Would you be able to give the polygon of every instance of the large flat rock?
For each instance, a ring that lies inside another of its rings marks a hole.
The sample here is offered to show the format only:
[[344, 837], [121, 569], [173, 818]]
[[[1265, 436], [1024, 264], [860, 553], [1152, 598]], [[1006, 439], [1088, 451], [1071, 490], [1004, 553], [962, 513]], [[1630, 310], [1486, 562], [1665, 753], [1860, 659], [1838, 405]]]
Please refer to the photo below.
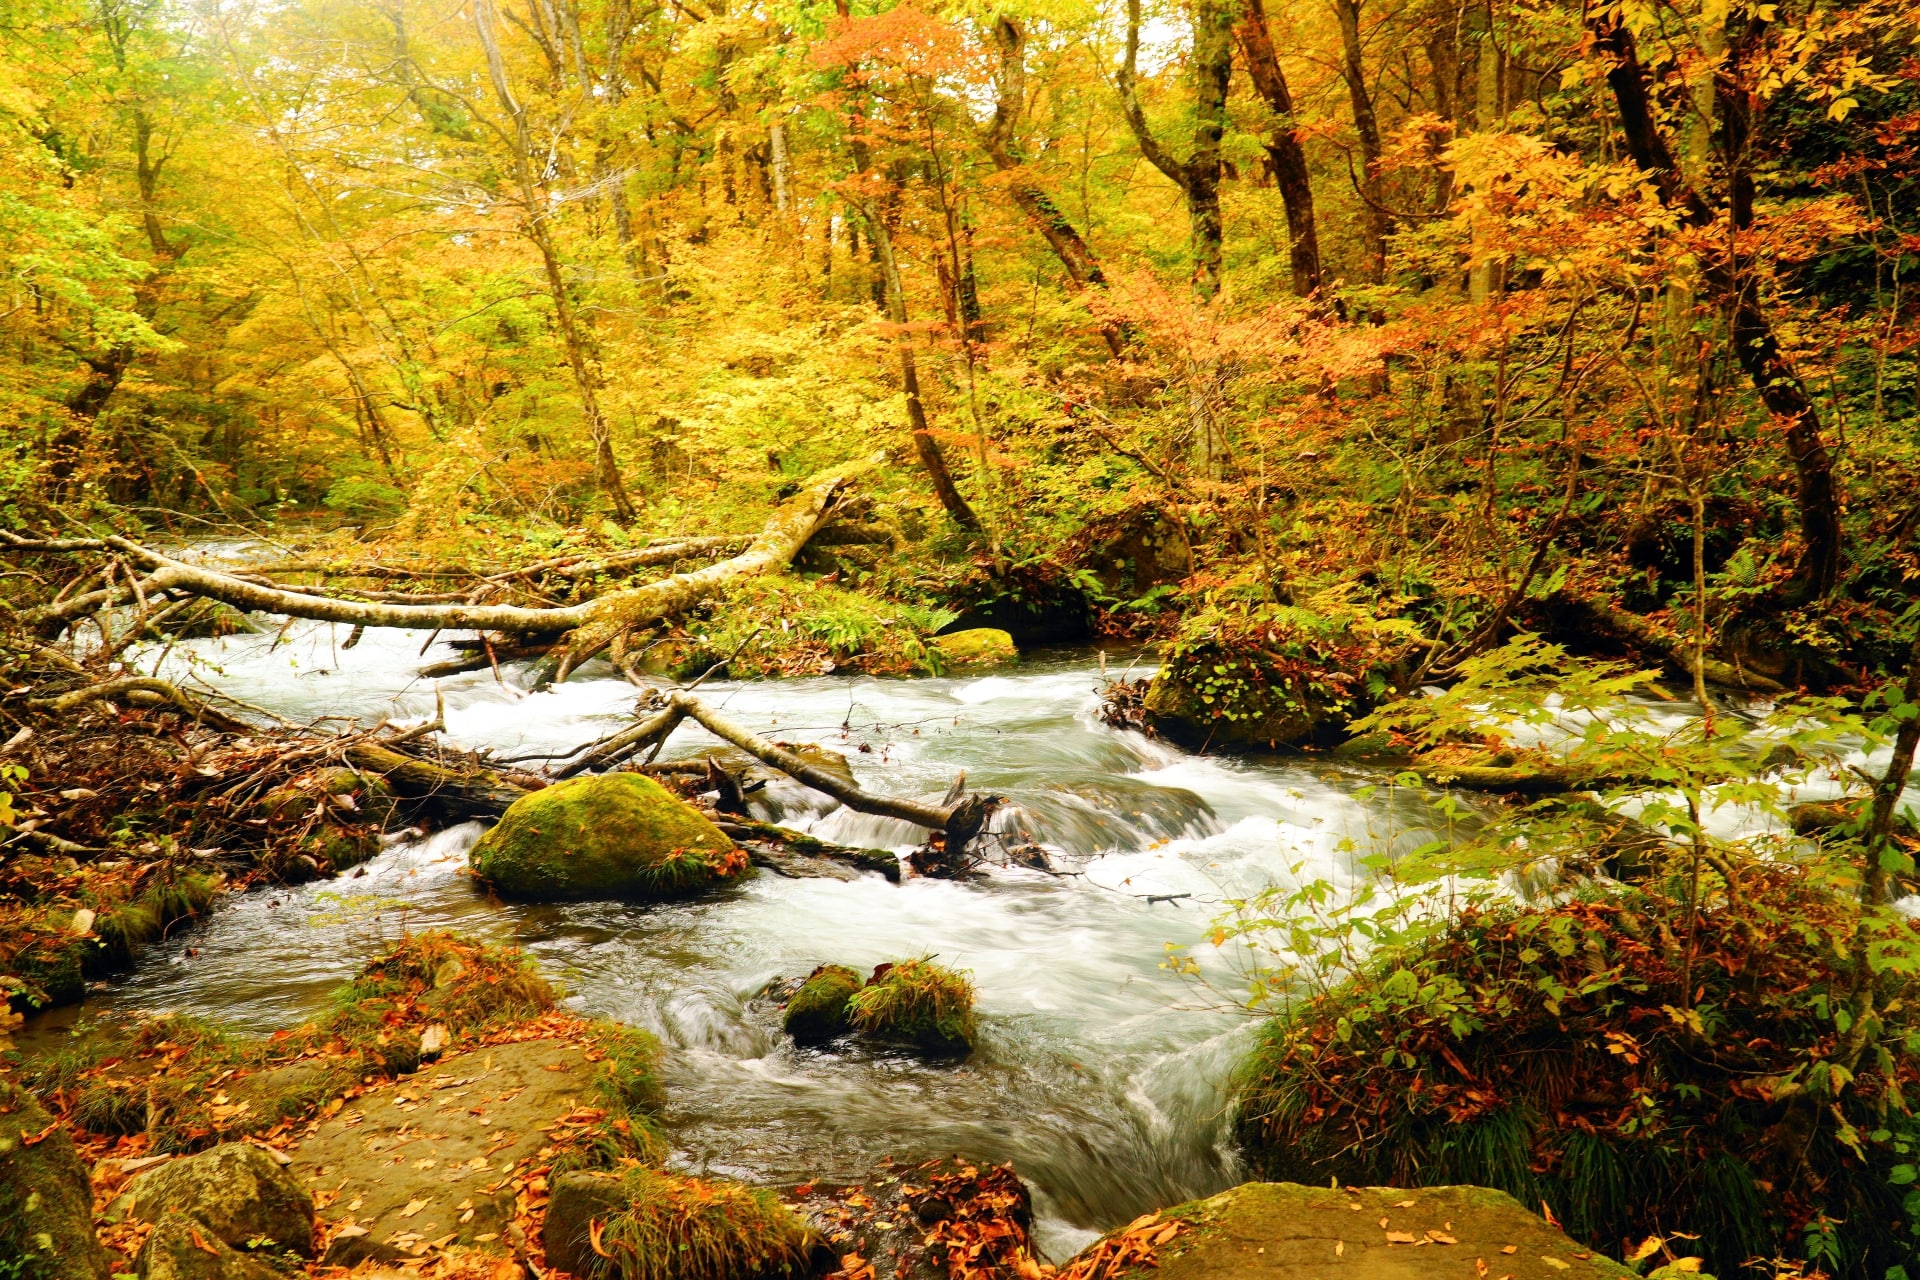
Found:
[[1317, 1188], [1285, 1183], [1247, 1183], [1211, 1198], [1168, 1209], [1159, 1221], [1181, 1223], [1180, 1231], [1154, 1251], [1157, 1267], [1138, 1263], [1115, 1274], [1131, 1278], [1151, 1276], [1158, 1280], [1218, 1280], [1225, 1277], [1277, 1280], [1625, 1280], [1634, 1274], [1618, 1263], [1580, 1245], [1502, 1192], [1477, 1187], [1453, 1186], [1403, 1190], [1384, 1188]]
[[524, 1177], [551, 1138], [549, 1131], [576, 1110], [601, 1104], [593, 1084], [598, 1067], [578, 1043], [543, 1039], [479, 1048], [447, 1059], [398, 1082], [364, 1094], [324, 1121], [293, 1152], [293, 1170], [314, 1190], [329, 1242], [323, 1262], [347, 1266], [368, 1258], [394, 1262], [439, 1246], [460, 1245], [506, 1252], [515, 1209], [515, 1176]]

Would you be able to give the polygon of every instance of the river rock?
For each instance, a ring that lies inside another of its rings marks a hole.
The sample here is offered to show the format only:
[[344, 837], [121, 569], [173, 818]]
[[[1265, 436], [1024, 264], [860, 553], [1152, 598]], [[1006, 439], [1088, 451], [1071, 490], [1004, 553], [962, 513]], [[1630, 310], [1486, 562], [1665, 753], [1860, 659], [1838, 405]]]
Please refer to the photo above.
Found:
[[804, 1045], [824, 1044], [852, 1030], [850, 1004], [853, 997], [862, 987], [862, 979], [855, 970], [841, 965], [821, 965], [810, 974], [786, 1005], [782, 1027], [797, 1043]]
[[971, 1053], [977, 1022], [974, 1010], [975, 990], [966, 976], [923, 958], [879, 965], [867, 982], [848, 1002], [848, 1016], [855, 1030], [870, 1040], [906, 1048], [932, 1058], [959, 1058]]
[[561, 1271], [576, 1275], [589, 1275], [596, 1269], [596, 1258], [591, 1247], [590, 1225], [595, 1219], [603, 1223], [626, 1206], [626, 1198], [617, 1175], [596, 1171], [574, 1171], [552, 1180], [542, 1239], [549, 1265]]
[[315, 1215], [313, 1199], [303, 1182], [262, 1148], [242, 1141], [220, 1145], [193, 1156], [173, 1160], [136, 1176], [127, 1189], [128, 1212], [136, 1218], [157, 1223], [171, 1213], [197, 1223], [211, 1239], [239, 1249], [267, 1247], [304, 1256], [312, 1256]]
[[743, 873], [748, 861], [704, 815], [647, 776], [624, 772], [576, 779], [536, 791], [517, 800], [469, 852], [475, 873], [502, 896], [533, 900], [607, 899], [653, 901], [683, 896]]
[[944, 658], [947, 666], [957, 668], [986, 668], [1010, 664], [1018, 661], [1018, 653], [1012, 637], [1007, 631], [990, 627], [978, 627], [934, 636], [930, 643]]
[[169, 1212], [162, 1214], [137, 1257], [136, 1272], [145, 1280], [287, 1280], [287, 1273], [259, 1259], [231, 1248], [207, 1231], [196, 1219], [181, 1213]]
[[[1466, 1185], [1402, 1190], [1386, 1188], [1319, 1188], [1287, 1183], [1246, 1183], [1207, 1199], [1165, 1210], [1161, 1220], [1182, 1225], [1178, 1235], [1154, 1249], [1154, 1259], [1099, 1273], [1120, 1280], [1226, 1280], [1456, 1280], [1477, 1275], [1482, 1262], [1490, 1275], [1523, 1280], [1627, 1280], [1632, 1271], [1572, 1240], [1503, 1192]], [[1081, 1258], [1112, 1247], [1110, 1240], [1091, 1245]]]
[[56, 1127], [53, 1119], [25, 1089], [0, 1078], [0, 1258], [12, 1261], [31, 1260], [38, 1265], [24, 1272], [41, 1280], [105, 1280], [109, 1273], [108, 1257], [93, 1234], [91, 1182], [65, 1126]]
[[577, 1107], [605, 1105], [595, 1085], [599, 1069], [581, 1045], [562, 1040], [538, 1039], [477, 1049], [447, 1058], [397, 1083], [368, 1091], [322, 1122], [293, 1152], [292, 1170], [313, 1185], [338, 1191], [327, 1208], [325, 1264], [351, 1267], [369, 1258], [390, 1262], [418, 1256], [436, 1241], [507, 1253], [518, 1177], [524, 1182], [540, 1149], [551, 1141], [546, 1131]]

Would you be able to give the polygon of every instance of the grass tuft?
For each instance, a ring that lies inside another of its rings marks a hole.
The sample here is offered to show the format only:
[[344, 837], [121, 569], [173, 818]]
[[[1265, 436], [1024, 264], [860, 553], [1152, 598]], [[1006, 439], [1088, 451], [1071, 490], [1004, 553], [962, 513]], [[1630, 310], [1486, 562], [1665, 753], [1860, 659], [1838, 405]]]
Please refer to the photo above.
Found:
[[868, 984], [849, 1000], [850, 1018], [856, 1030], [875, 1038], [909, 1044], [923, 1051], [935, 1053], [962, 1053], [970, 1051], [977, 1024], [974, 1013], [975, 990], [965, 975], [934, 964], [929, 957], [878, 966]]
[[620, 1188], [629, 1205], [608, 1222], [602, 1234], [602, 1245], [608, 1255], [596, 1277], [618, 1276], [622, 1280], [747, 1280], [751, 1277], [799, 1276], [807, 1273], [819, 1237], [770, 1192], [735, 1183], [682, 1176], [651, 1168], [635, 1167], [623, 1174]]

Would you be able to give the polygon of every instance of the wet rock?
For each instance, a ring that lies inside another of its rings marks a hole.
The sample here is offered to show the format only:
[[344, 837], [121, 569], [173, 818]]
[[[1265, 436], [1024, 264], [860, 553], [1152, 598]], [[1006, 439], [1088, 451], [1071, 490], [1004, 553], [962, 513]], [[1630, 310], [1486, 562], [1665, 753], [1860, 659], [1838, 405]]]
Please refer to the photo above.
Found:
[[837, 965], [822, 965], [814, 970], [787, 1003], [783, 1024], [785, 1030], [799, 1045], [821, 1045], [850, 1032], [853, 1028], [850, 1006], [852, 999], [862, 986], [861, 976], [853, 969]]
[[8, 1080], [0, 1079], [0, 1259], [25, 1263], [34, 1280], [102, 1280], [109, 1275], [108, 1257], [93, 1234], [91, 1182], [65, 1126], [56, 1127], [53, 1119], [30, 1094]]
[[162, 1214], [137, 1257], [135, 1270], [143, 1280], [287, 1280], [287, 1273], [254, 1256], [235, 1250], [207, 1231], [196, 1219], [181, 1213], [169, 1212]]
[[633, 772], [579, 778], [534, 792], [516, 801], [470, 851], [470, 862], [477, 875], [503, 896], [534, 900], [610, 899], [652, 901], [684, 896], [741, 874], [748, 866], [746, 857], [700, 812], [651, 779]]
[[313, 1199], [302, 1181], [259, 1146], [238, 1142], [222, 1144], [194, 1156], [176, 1159], [136, 1176], [128, 1188], [128, 1212], [136, 1218], [157, 1223], [170, 1213], [196, 1222], [213, 1239], [233, 1247], [264, 1248], [312, 1256], [315, 1215]]
[[971, 1052], [976, 1026], [973, 985], [963, 975], [921, 959], [877, 966], [870, 980], [849, 1001], [849, 1014], [855, 1030], [868, 1039], [904, 1047], [933, 1057], [961, 1057]]
[[548, 1263], [558, 1270], [580, 1276], [596, 1272], [600, 1261], [591, 1248], [591, 1226], [596, 1220], [603, 1225], [626, 1206], [627, 1200], [618, 1175], [600, 1171], [575, 1171], [552, 1180], [542, 1239]]
[[[1151, 1257], [1097, 1269], [1113, 1278], [1173, 1280], [1420, 1280], [1474, 1276], [1478, 1259], [1493, 1273], [1519, 1280], [1625, 1280], [1632, 1271], [1578, 1244], [1502, 1192], [1477, 1187], [1450, 1186], [1403, 1190], [1384, 1188], [1316, 1188], [1287, 1183], [1247, 1183], [1212, 1197], [1165, 1210], [1161, 1222], [1179, 1225], [1169, 1240], [1151, 1247]], [[1121, 1241], [1118, 1232], [1083, 1251], [1078, 1260], [1112, 1257]], [[1132, 1233], [1150, 1240], [1166, 1230], [1157, 1223], [1151, 1231]]]
[[[592, 1172], [565, 1173], [553, 1180], [542, 1239], [550, 1266], [577, 1275], [602, 1274], [629, 1280], [764, 1280], [815, 1274], [834, 1264], [823, 1239], [770, 1192], [723, 1180], [690, 1177], [639, 1166], [617, 1175]], [[608, 1259], [593, 1251], [594, 1226], [598, 1224]]]
[[988, 627], [977, 628], [938, 635], [929, 642], [943, 657], [948, 668], [983, 668], [1017, 663], [1018, 653], [1011, 635], [1005, 630]]
[[503, 1252], [514, 1209], [515, 1176], [527, 1174], [557, 1121], [578, 1107], [604, 1105], [595, 1084], [599, 1070], [580, 1045], [560, 1040], [532, 1040], [478, 1049], [447, 1058], [401, 1082], [369, 1091], [323, 1122], [293, 1152], [292, 1170], [312, 1185], [339, 1190], [327, 1211], [325, 1264], [350, 1267], [368, 1258], [394, 1262], [419, 1255], [437, 1241]]

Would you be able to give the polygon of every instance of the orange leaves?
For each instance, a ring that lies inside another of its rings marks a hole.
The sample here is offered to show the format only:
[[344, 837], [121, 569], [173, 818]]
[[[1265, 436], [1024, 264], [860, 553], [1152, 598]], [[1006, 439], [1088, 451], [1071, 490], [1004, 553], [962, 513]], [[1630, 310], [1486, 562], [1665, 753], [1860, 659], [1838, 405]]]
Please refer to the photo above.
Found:
[[1157, 1252], [1176, 1238], [1189, 1224], [1177, 1219], [1162, 1221], [1157, 1211], [1136, 1219], [1125, 1228], [1104, 1238], [1079, 1255], [1066, 1270], [1059, 1273], [1055, 1280], [1104, 1280], [1133, 1267], [1157, 1265]]
[[989, 66], [984, 53], [956, 26], [907, 2], [878, 15], [840, 19], [811, 53], [817, 67], [850, 67], [861, 63], [883, 75], [889, 70], [933, 80], [955, 76], [984, 78]]

